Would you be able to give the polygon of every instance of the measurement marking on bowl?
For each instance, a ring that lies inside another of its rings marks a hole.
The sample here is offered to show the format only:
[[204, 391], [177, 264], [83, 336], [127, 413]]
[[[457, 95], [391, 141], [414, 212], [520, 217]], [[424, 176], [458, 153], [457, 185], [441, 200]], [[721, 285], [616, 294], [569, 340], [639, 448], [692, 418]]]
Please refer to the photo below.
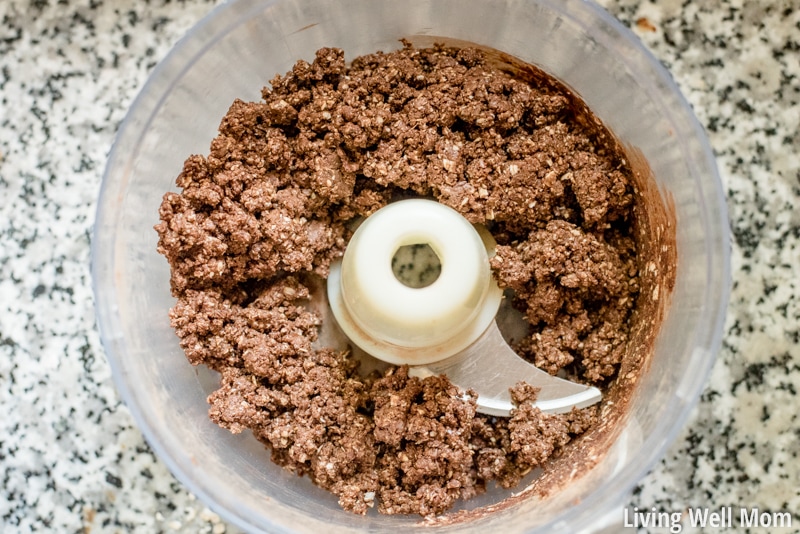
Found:
[[289, 34], [290, 35], [294, 35], [298, 33], [302, 32], [318, 25], [320, 24], [318, 23], [314, 23], [307, 25]]

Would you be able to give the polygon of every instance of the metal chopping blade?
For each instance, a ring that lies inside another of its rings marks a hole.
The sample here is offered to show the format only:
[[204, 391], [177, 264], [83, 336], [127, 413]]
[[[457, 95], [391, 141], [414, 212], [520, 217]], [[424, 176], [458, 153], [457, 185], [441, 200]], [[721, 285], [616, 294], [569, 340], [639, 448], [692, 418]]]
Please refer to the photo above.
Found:
[[535, 405], [546, 413], [564, 413], [576, 408], [584, 408], [600, 401], [603, 395], [596, 387], [580, 384], [551, 375], [523, 359], [512, 350], [503, 337], [496, 323], [492, 322], [488, 329], [468, 348], [445, 360], [422, 366], [415, 366], [410, 369], [410, 375], [420, 377], [444, 374], [455, 384], [464, 389], [472, 389], [477, 393], [478, 412], [498, 416], [508, 416], [514, 407], [509, 390], [519, 382], [524, 382], [538, 389]]
[[[409, 366], [411, 375], [421, 377], [443, 374], [462, 390], [475, 392], [478, 412], [496, 416], [508, 416], [514, 407], [509, 390], [522, 381], [538, 389], [535, 405], [545, 412], [561, 413], [591, 405], [602, 399], [601, 392], [597, 388], [572, 382], [546, 373], [517, 355], [504, 339], [497, 325], [497, 315], [504, 295], [492, 276], [489, 259], [497, 246], [487, 229], [471, 224], [455, 210], [431, 200], [409, 199], [389, 204], [365, 219], [354, 233], [341, 261], [332, 263], [323, 298], [316, 297], [316, 307], [329, 331], [320, 338], [330, 337], [345, 340], [365, 354], [388, 363]], [[440, 262], [440, 275], [425, 287], [406, 285], [393, 270], [392, 263], [400, 248], [420, 244], [431, 249]], [[331, 329], [338, 326], [338, 334]]]
[[[465, 391], [471, 389], [477, 394], [477, 410], [484, 414], [507, 418], [514, 407], [509, 390], [519, 382], [525, 382], [539, 389], [535, 405], [546, 413], [567, 413], [574, 407], [583, 408], [599, 402], [603, 396], [598, 388], [577, 383], [553, 376], [520, 357], [505, 340], [495, 320], [488, 329], [469, 347], [445, 360], [426, 365], [409, 366], [409, 375], [421, 377], [444, 374], [457, 386]], [[329, 305], [325, 281], [319, 279], [311, 289], [311, 296], [308, 307], [321, 317], [321, 325], [315, 345], [321, 347], [331, 347], [339, 350], [350, 349], [353, 356], [361, 362], [362, 372], [386, 369], [390, 364], [372, 356], [350, 341], [337, 322]]]

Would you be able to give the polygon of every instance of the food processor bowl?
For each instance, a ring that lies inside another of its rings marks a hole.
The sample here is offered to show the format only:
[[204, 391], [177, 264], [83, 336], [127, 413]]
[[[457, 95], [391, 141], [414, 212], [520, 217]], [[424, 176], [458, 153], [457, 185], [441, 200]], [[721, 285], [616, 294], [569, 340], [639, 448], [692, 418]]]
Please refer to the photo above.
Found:
[[[238, 0], [220, 5], [190, 31], [156, 68], [121, 126], [104, 175], [93, 238], [93, 274], [98, 318], [102, 339], [119, 392], [152, 448], [186, 487], [232, 524], [253, 532], [393, 532], [421, 527], [438, 532], [501, 528], [503, 532], [572, 533], [587, 530], [609, 511], [620, 508], [631, 489], [659, 459], [685, 423], [704, 386], [720, 342], [730, 283], [728, 229], [724, 198], [708, 140], [670, 76], [630, 31], [595, 4], [582, 0]], [[156, 252], [158, 209], [164, 192], [175, 189], [175, 180], [187, 155], [207, 152], [221, 119], [234, 99], [259, 100], [261, 88], [277, 73], [287, 72], [298, 59], [312, 60], [318, 47], [342, 47], [348, 60], [365, 53], [399, 48], [401, 37], [421, 42], [436, 36], [491, 47], [538, 66], [573, 89], [626, 147], [635, 147], [648, 162], [663, 200], [673, 205], [676, 223], [677, 274], [673, 295], [646, 372], [640, 380], [615, 443], [593, 469], [568, 486], [542, 499], [532, 494], [502, 507], [496, 504], [510, 493], [494, 489], [459, 506], [479, 512], [432, 523], [413, 516], [354, 515], [340, 509], [335, 496], [270, 462], [268, 451], [248, 433], [233, 435], [208, 420], [206, 398], [217, 386], [217, 375], [204, 368], [193, 368], [186, 360], [167, 316], [174, 299], [170, 296], [168, 263]]]

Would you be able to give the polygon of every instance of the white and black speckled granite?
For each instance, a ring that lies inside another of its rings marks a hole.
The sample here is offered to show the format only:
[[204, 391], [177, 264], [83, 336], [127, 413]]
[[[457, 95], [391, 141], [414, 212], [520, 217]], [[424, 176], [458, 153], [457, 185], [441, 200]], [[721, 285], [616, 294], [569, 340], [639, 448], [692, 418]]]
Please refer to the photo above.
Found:
[[[189, 494], [151, 453], [116, 394], [95, 328], [89, 269], [89, 237], [101, 175], [114, 132], [150, 69], [185, 31], [212, 7], [214, 0], [132, 2], [125, 0], [3, 0], [0, 4], [0, 336], [0, 532], [225, 531], [226, 525]], [[602, 0], [602, 4], [631, 27], [672, 72], [710, 134], [727, 192], [732, 223], [734, 285], [723, 349], [708, 388], [687, 429], [658, 466], [636, 489], [630, 506], [678, 511], [690, 506], [751, 506], [792, 513], [800, 526], [800, 399], [800, 244], [800, 4], [795, 0], [714, 0], [694, 2], [675, 0]]]
[[[733, 286], [723, 347], [706, 392], [682, 436], [671, 448], [664, 461], [637, 487], [630, 506], [680, 512], [687, 507], [712, 506], [752, 507], [793, 513], [793, 528], [774, 532], [800, 532], [800, 273], [800, 11], [798, 1], [732, 1], [686, 2], [657, 0], [651, 3], [604, 1], [612, 12], [633, 26], [646, 44], [670, 69], [709, 134], [727, 194], [733, 236], [732, 257]], [[655, 31], [648, 31], [642, 17], [653, 24]]]

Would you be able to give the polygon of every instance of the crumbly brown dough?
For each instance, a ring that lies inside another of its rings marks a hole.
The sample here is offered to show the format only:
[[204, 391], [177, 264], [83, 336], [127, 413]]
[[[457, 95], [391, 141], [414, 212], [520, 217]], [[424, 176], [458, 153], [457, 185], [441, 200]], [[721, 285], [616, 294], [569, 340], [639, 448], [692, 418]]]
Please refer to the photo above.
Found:
[[406, 43], [402, 50], [357, 57], [348, 68], [341, 50], [321, 48], [312, 64], [302, 61], [262, 91], [263, 102], [234, 101], [207, 156], [190, 156], [176, 181], [182, 192], [165, 194], [160, 210], [158, 250], [170, 261], [172, 292], [178, 302], [169, 315], [190, 363], [207, 365], [221, 374], [221, 387], [209, 397], [211, 419], [234, 433], [248, 429], [272, 450], [272, 460], [335, 493], [344, 509], [363, 514], [375, 505], [382, 513], [434, 515], [486, 489], [490, 481], [509, 488], [535, 467], [545, 466], [599, 419], [597, 406], [563, 415], [544, 414], [530, 403], [537, 393], [523, 383], [512, 390], [519, 407], [507, 419], [482, 416], [445, 377], [411, 378], [404, 367], [362, 377], [349, 353], [314, 346], [320, 319], [305, 306], [315, 277], [326, 277], [330, 263], [343, 254], [354, 221], [401, 197], [431, 197], [460, 211], [469, 221], [486, 225], [499, 243], [492, 270], [531, 325], [531, 335], [519, 343], [518, 351], [541, 368], [605, 388], [614, 382], [629, 343], [630, 321], [640, 288], [632, 170], [611, 136], [567, 90], [543, 76], [525, 80], [494, 68], [479, 49], [437, 47], [418, 49]]

